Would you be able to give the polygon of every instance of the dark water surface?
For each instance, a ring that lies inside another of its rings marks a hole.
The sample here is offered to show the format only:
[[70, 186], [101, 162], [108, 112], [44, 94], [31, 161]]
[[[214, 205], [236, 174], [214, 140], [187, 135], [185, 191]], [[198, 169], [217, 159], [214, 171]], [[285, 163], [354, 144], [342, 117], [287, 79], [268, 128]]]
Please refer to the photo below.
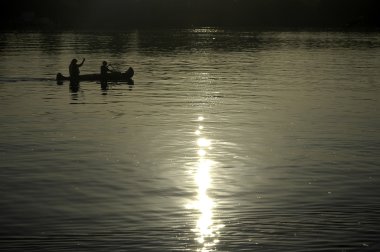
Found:
[[[0, 251], [293, 251], [380, 251], [380, 157], [380, 101], [380, 33], [373, 33], [224, 31], [206, 28], [190, 30], [137, 31], [111, 34], [93, 33], [8, 33], [0, 35], [0, 129], [0, 214]], [[67, 75], [69, 62], [74, 58], [86, 58], [81, 74], [98, 72], [102, 61], [106, 60], [124, 71], [129, 65], [135, 69], [134, 84], [111, 83], [105, 91], [96, 82], [82, 82], [77, 90], [70, 89], [69, 82], [58, 86], [54, 80], [57, 71]]]

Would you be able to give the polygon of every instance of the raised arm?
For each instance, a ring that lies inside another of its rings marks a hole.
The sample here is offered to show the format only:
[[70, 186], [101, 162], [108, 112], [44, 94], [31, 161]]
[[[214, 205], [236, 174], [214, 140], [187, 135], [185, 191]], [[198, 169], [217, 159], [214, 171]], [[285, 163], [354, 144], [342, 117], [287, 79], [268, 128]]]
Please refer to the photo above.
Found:
[[85, 59], [84, 57], [81, 63], [81, 64], [78, 65], [78, 67], [80, 67], [84, 64], [85, 60]]

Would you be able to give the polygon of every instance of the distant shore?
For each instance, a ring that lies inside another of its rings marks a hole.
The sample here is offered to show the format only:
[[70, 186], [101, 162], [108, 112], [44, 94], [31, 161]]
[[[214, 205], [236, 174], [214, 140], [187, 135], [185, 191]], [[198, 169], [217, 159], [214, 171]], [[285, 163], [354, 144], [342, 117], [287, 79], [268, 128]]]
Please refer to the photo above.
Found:
[[4, 0], [0, 12], [0, 30], [28, 30], [51, 31], [65, 31], [69, 30], [78, 31], [90, 30], [94, 31], [113, 30], [124, 30], [140, 28], [167, 28], [204, 27], [245, 28], [261, 30], [374, 30], [380, 29], [380, 17], [378, 13], [380, 2], [375, 0], [236, 0], [110, 0], [105, 3], [99, 0], [83, 0], [79, 1], [61, 0]]

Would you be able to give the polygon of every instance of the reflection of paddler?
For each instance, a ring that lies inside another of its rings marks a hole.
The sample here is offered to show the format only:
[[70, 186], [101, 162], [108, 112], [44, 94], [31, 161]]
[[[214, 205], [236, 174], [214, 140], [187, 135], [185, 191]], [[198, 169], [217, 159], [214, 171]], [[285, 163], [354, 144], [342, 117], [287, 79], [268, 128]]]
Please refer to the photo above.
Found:
[[79, 68], [84, 64], [85, 60], [85, 58], [83, 58], [82, 63], [78, 64], [77, 63], [77, 59], [73, 59], [70, 64], [69, 67], [70, 79], [73, 80], [79, 80], [79, 75], [80, 73]]
[[77, 93], [79, 90], [80, 86], [79, 81], [75, 80], [71, 80], [70, 83], [69, 87], [71, 92], [73, 93]]

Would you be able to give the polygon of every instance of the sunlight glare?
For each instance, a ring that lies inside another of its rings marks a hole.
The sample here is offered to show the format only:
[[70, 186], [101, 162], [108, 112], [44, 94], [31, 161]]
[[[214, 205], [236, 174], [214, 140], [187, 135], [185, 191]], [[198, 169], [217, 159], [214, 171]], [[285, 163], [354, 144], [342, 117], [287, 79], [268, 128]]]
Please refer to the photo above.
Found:
[[[218, 225], [214, 223], [213, 216], [213, 212], [214, 204], [213, 199], [208, 196], [208, 191], [211, 186], [212, 181], [210, 173], [213, 161], [205, 157], [207, 153], [205, 149], [211, 150], [211, 140], [204, 137], [202, 137], [195, 140], [198, 147], [197, 153], [199, 158], [197, 168], [194, 172], [194, 180], [197, 186], [197, 198], [192, 202], [185, 205], [186, 209], [195, 209], [198, 213], [198, 217], [195, 228], [191, 230], [196, 234], [195, 240], [201, 245], [196, 251], [208, 252], [212, 250], [219, 241], [216, 237], [219, 235], [219, 229], [223, 227], [223, 225]], [[201, 124], [195, 132], [197, 136], [202, 134], [203, 127]], [[205, 117], [199, 116], [197, 121], [203, 121]]]
[[202, 149], [201, 149], [197, 151], [198, 156], [203, 157], [206, 155], [206, 151]]
[[197, 141], [197, 145], [200, 147], [209, 147], [211, 144], [210, 140], [209, 140], [205, 138], [199, 138]]

